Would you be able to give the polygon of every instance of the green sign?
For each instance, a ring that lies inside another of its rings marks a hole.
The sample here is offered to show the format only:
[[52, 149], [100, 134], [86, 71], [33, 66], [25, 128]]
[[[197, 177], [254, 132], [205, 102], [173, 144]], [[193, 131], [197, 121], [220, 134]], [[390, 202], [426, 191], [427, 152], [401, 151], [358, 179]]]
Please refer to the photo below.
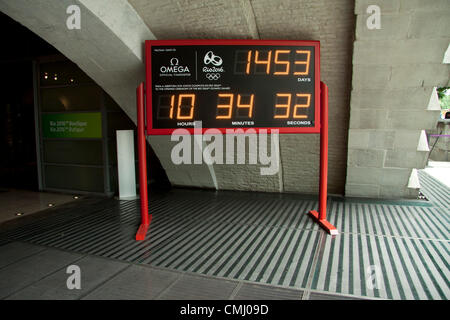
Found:
[[42, 118], [43, 138], [102, 138], [102, 130], [101, 113], [61, 113], [57, 114], [43, 114]]

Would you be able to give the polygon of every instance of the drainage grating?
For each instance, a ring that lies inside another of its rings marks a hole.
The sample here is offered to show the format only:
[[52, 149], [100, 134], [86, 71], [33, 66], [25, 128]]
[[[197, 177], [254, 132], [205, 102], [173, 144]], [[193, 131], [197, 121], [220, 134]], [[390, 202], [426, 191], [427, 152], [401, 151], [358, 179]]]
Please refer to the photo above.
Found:
[[[240, 192], [214, 192], [176, 189], [166, 194], [150, 198], [150, 211], [154, 217], [146, 241], [137, 242], [133, 238], [139, 224], [139, 201], [119, 201], [111, 199], [92, 201], [88, 205], [70, 206], [56, 214], [0, 234], [0, 239], [17, 240], [87, 254], [186, 272], [264, 284], [270, 284], [298, 290], [340, 293], [355, 296], [407, 299], [446, 299], [450, 297], [448, 282], [449, 276], [449, 212], [435, 206], [416, 206], [330, 201], [329, 206], [329, 221], [338, 227], [341, 234], [335, 238], [327, 236], [307, 217], [306, 212], [317, 207], [316, 201], [291, 195], [257, 194]], [[383, 288], [370, 289], [367, 284], [368, 269], [374, 266], [381, 270]]]
[[421, 192], [436, 206], [441, 208], [450, 209], [450, 188], [443, 184], [439, 181], [435, 179], [430, 175], [423, 170], [418, 170], [419, 175], [421, 188]]

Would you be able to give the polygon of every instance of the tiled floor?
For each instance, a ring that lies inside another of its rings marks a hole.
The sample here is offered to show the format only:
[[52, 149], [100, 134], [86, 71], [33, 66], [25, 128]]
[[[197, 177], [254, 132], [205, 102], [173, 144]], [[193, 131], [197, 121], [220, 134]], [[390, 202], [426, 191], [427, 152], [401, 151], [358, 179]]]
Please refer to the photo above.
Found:
[[[358, 199], [329, 199], [328, 214], [330, 222], [338, 227], [340, 234], [336, 238], [326, 234], [304, 213], [317, 207], [316, 200], [295, 195], [279, 195], [232, 192], [215, 192], [181, 189], [150, 196], [150, 211], [154, 216], [146, 241], [136, 242], [134, 236], [139, 224], [139, 202], [108, 199], [87, 199], [48, 210], [32, 221], [0, 228], [0, 297], [6, 299], [223, 299], [349, 299], [360, 298], [403, 299], [448, 299], [450, 295], [449, 279], [450, 243], [448, 236], [450, 223], [450, 194], [449, 189], [422, 171], [423, 192], [431, 201], [377, 201]], [[82, 290], [68, 290], [66, 269], [71, 263], [80, 266], [82, 274]]]
[[[78, 254], [19, 242], [11, 242], [0, 247], [0, 256], [5, 257], [0, 268], [0, 299], [23, 300], [37, 300], [56, 299], [60, 300], [77, 299], [113, 300], [118, 299], [130, 299], [134, 300], [149, 299], [174, 300], [261, 300], [299, 300], [305, 298], [304, 291], [284, 288], [267, 285], [260, 285], [247, 282], [216, 278], [124, 262], [87, 255]], [[81, 289], [68, 289], [67, 282], [72, 273], [67, 273], [67, 268], [72, 265], [77, 265], [81, 271]], [[310, 295], [311, 299], [349, 299], [349, 297], [312, 292]]]
[[[15, 215], [19, 212], [23, 216], [31, 214], [49, 208], [49, 204], [55, 206], [70, 202], [75, 200], [73, 195], [44, 192], [37, 192], [25, 190], [11, 189], [0, 189], [0, 202], [1, 206], [0, 215], [0, 223], [10, 220], [19, 218], [21, 217]], [[81, 199], [83, 197], [77, 196]]]

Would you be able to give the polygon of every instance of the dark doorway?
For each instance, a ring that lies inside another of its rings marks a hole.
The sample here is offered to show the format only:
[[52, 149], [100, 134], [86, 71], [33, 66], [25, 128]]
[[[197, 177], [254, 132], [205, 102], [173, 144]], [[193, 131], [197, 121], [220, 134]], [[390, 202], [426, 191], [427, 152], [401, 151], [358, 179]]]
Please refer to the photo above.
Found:
[[[64, 175], [59, 174], [53, 175], [57, 182], [57, 187], [50, 185], [51, 168], [46, 161], [54, 165], [60, 163], [49, 155], [60, 156], [63, 152], [57, 149], [51, 154], [42, 139], [41, 128], [36, 131], [36, 124], [42, 120], [42, 112], [48, 111], [53, 112], [59, 110], [43, 110], [43, 99], [41, 90], [47, 90], [51, 87], [53, 91], [63, 90], [61, 81], [65, 79], [61, 76], [58, 83], [47, 83], [39, 72], [43, 61], [62, 61], [62, 69], [57, 72], [62, 75], [68, 75], [75, 70], [80, 79], [89, 78], [77, 66], [65, 58], [59, 51], [28, 29], [4, 14], [0, 12], [0, 33], [2, 37], [2, 48], [0, 52], [1, 84], [0, 107], [0, 191], [6, 189], [22, 189], [33, 190], [66, 192], [82, 191], [91, 192], [85, 178], [81, 187], [70, 185], [69, 181], [73, 181], [67, 177], [70, 172], [65, 162], [63, 169]], [[137, 130], [134, 124], [124, 112], [106, 93], [101, 93], [106, 97], [102, 99], [104, 107], [106, 130], [104, 139], [108, 147], [103, 149], [100, 142], [100, 159], [103, 159], [101, 165], [106, 167], [103, 178], [97, 180], [105, 180], [101, 192], [104, 188], [106, 194], [118, 193], [116, 158], [115, 152], [116, 144], [116, 130], [124, 129]], [[164, 190], [170, 188], [170, 183], [164, 170], [155, 154], [148, 144], [148, 165], [151, 169], [149, 175], [152, 186], [151, 190], [160, 187]], [[82, 162], [73, 164], [79, 170], [86, 161], [87, 153]], [[99, 93], [104, 91], [90, 79], [91, 87], [98, 87]], [[38, 168], [41, 168], [41, 185], [39, 186]], [[37, 158], [37, 144], [41, 153], [41, 159]], [[85, 100], [92, 98], [87, 94], [81, 93]], [[70, 88], [81, 85], [75, 82], [70, 84]], [[44, 101], [46, 106], [53, 105], [51, 101]], [[92, 102], [90, 106], [101, 106]], [[103, 163], [104, 159], [108, 159], [108, 163]], [[107, 174], [110, 179], [103, 179]]]
[[37, 190], [38, 186], [35, 132], [34, 109], [33, 82], [32, 61], [17, 61], [15, 62], [4, 62], [0, 63], [2, 76], [0, 84], [3, 92], [0, 97], [0, 126], [1, 130], [0, 135], [0, 167], [0, 187], [7, 188], [15, 188]]
[[4, 14], [0, 12], [0, 32], [2, 40], [2, 49], [0, 53], [0, 65], [1, 71], [0, 84], [1, 88], [0, 105], [0, 188], [15, 188], [37, 190], [38, 186], [34, 108], [33, 75], [33, 59], [37, 56], [57, 53], [58, 51], [26, 28]]

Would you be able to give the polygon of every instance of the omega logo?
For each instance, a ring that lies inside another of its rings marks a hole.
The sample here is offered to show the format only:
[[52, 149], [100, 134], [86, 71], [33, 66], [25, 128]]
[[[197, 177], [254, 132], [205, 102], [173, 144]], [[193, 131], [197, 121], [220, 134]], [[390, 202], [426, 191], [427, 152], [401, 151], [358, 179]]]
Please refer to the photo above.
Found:
[[179, 66], [179, 59], [175, 57], [174, 57], [170, 59], [170, 66], [161, 66], [160, 68], [160, 72], [163, 73], [190, 73], [188, 66]]

